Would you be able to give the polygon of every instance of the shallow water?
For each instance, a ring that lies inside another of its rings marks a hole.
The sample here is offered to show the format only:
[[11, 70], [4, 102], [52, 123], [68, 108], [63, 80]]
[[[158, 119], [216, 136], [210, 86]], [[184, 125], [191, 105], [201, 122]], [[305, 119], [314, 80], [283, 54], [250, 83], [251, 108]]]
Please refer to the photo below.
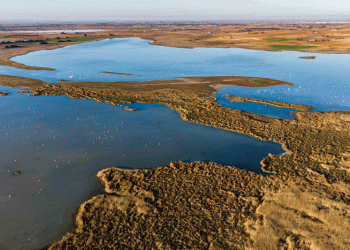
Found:
[[[23, 56], [13, 58], [14, 61], [28, 65], [56, 68], [56, 71], [30, 71], [1, 66], [0, 73], [34, 78], [56, 83], [60, 80], [81, 81], [122, 81], [145, 80], [162, 80], [185, 76], [242, 76], [263, 77], [287, 81], [296, 85], [294, 86], [280, 86], [264, 88], [223, 87], [217, 95], [220, 103], [239, 109], [262, 114], [271, 113], [269, 104], [265, 109], [262, 105], [238, 104], [230, 104], [221, 98], [221, 94], [230, 94], [238, 96], [275, 101], [305, 104], [315, 107], [315, 111], [350, 110], [350, 55], [341, 54], [337, 55], [296, 52], [280, 52], [258, 51], [234, 48], [199, 48], [191, 49], [173, 48], [150, 45], [150, 41], [136, 38], [129, 38], [125, 39], [110, 39], [71, 46], [54, 50], [33, 52]], [[288, 118], [290, 110], [282, 109], [278, 112], [274, 107], [273, 116], [281, 118]], [[129, 75], [103, 74], [102, 71], [133, 74]], [[299, 59], [300, 56], [317, 56], [314, 60]]]
[[[121, 107], [89, 100], [73, 100], [66, 97], [29, 97], [25, 94], [17, 94], [15, 89], [0, 87], [0, 91], [12, 93], [10, 97], [0, 97], [0, 249], [35, 249], [50, 243], [67, 230], [73, 220], [72, 216], [81, 203], [85, 201], [93, 191], [101, 187], [96, 175], [99, 170], [113, 166], [129, 168], [151, 168], [166, 165], [171, 161], [190, 161], [201, 160], [242, 167], [255, 172], [261, 172], [259, 163], [268, 153], [283, 154], [281, 146], [275, 143], [256, 140], [251, 137], [209, 127], [182, 121], [178, 113], [160, 105], [133, 104], [128, 106], [139, 108], [137, 112], [127, 112]], [[262, 88], [223, 87], [216, 95], [220, 104], [231, 107], [281, 118], [292, 118], [291, 110], [272, 107], [264, 104], [246, 103], [231, 103], [221, 95], [228, 94], [259, 99], [305, 104], [315, 107], [315, 111], [340, 110], [350, 110], [349, 87], [349, 55], [329, 55], [317, 54], [315, 60], [301, 60], [299, 56], [316, 54], [293, 52], [269, 52], [238, 49], [217, 49], [211, 48], [183, 49], [152, 46], [145, 40], [132, 38], [107, 40], [82, 44], [49, 51], [38, 51], [13, 59], [19, 63], [53, 68], [57, 71], [30, 71], [0, 66], [0, 73], [39, 79], [51, 82], [62, 80], [83, 81], [157, 80], [185, 76], [235, 75], [265, 77], [292, 82], [297, 86], [281, 86]], [[102, 71], [133, 74], [127, 75], [103, 74]], [[22, 171], [19, 176], [12, 175], [14, 171]]]
[[[50, 243], [68, 228], [72, 221], [72, 215], [83, 201], [87, 200], [92, 192], [101, 186], [96, 176], [97, 172], [107, 167], [115, 166], [127, 168], [151, 168], [168, 165], [170, 161], [193, 161], [202, 160], [240, 167], [256, 172], [261, 173], [259, 162], [270, 153], [279, 154], [284, 152], [278, 143], [259, 141], [248, 136], [193, 123], [182, 121], [178, 113], [164, 106], [151, 104], [134, 104], [128, 106], [139, 110], [132, 112], [126, 112], [123, 107], [87, 100], [74, 100], [64, 96], [54, 97], [44, 96], [30, 97], [26, 94], [17, 94], [15, 89], [0, 87], [1, 92], [10, 92], [11, 96], [0, 97], [0, 183], [0, 249], [29, 249], [38, 248]], [[13, 171], [21, 171], [21, 175], [15, 176]]]

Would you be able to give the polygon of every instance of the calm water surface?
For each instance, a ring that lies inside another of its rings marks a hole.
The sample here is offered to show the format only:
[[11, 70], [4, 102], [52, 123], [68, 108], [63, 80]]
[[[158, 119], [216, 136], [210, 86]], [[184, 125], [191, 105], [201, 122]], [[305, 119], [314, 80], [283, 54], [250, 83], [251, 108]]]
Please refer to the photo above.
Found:
[[[164, 106], [138, 104], [128, 105], [140, 109], [135, 112], [125, 112], [122, 107], [86, 100], [73, 100], [66, 97], [29, 97], [25, 94], [17, 94], [15, 89], [0, 87], [0, 91], [10, 92], [12, 96], [0, 98], [0, 249], [37, 249], [60, 237], [71, 224], [72, 216], [82, 202], [88, 199], [91, 193], [101, 187], [96, 175], [99, 170], [113, 166], [128, 168], [151, 168], [166, 165], [171, 161], [211, 161], [243, 168], [261, 173], [259, 162], [269, 153], [280, 154], [284, 152], [277, 143], [259, 141], [247, 136], [182, 121], [178, 113]], [[238, 49], [219, 49], [209, 48], [187, 49], [171, 48], [148, 45], [149, 41], [133, 38], [107, 40], [82, 44], [49, 51], [40, 51], [14, 58], [18, 62], [29, 65], [55, 68], [55, 71], [30, 71], [0, 66], [0, 73], [39, 79], [50, 82], [62, 80], [81, 81], [121, 81], [170, 79], [181, 76], [212, 76], [229, 75], [265, 77], [292, 82], [296, 85], [261, 88], [224, 87], [215, 95], [221, 105], [282, 118], [292, 118], [291, 110], [277, 108], [262, 104], [228, 102], [222, 95], [227, 94], [253, 98], [305, 104], [315, 107], [315, 111], [340, 110], [350, 110], [349, 86], [350, 72], [349, 55], [332, 55], [316, 54], [316, 60], [302, 60], [297, 57], [307, 55], [299, 52], [269, 52]], [[102, 71], [133, 74], [129, 75], [102, 74]], [[17, 170], [22, 171], [18, 177], [12, 174]]]
[[[222, 88], [216, 96], [221, 104], [243, 110], [284, 118], [290, 117], [289, 109], [281, 109], [277, 112], [276, 107], [271, 111], [269, 105], [227, 103], [221, 94], [229, 94], [252, 98], [303, 104], [315, 107], [315, 111], [350, 110], [350, 55], [340, 55], [293, 52], [278, 52], [258, 51], [233, 48], [203, 48], [189, 49], [173, 48], [150, 45], [149, 41], [136, 38], [128, 38], [126, 39], [111, 39], [71, 46], [55, 50], [34, 52], [23, 56], [12, 58], [17, 62], [30, 65], [55, 68], [57, 71], [29, 71], [0, 66], [0, 73], [35, 78], [51, 82], [56, 82], [60, 80], [83, 81], [120, 81], [172, 79], [176, 77], [187, 76], [244, 76], [263, 77], [287, 81], [296, 85], [294, 86], [281, 86], [266, 88], [254, 88], [228, 87]], [[102, 71], [135, 74], [131, 76], [123, 75], [103, 74]], [[316, 56], [316, 60], [305, 60], [298, 57], [305, 56]]]
[[[269, 153], [280, 154], [284, 152], [278, 143], [259, 141], [248, 136], [183, 121], [178, 113], [164, 106], [156, 105], [133, 104], [128, 106], [139, 109], [135, 112], [127, 112], [121, 107], [89, 100], [74, 100], [64, 96], [54, 97], [42, 96], [30, 97], [26, 94], [17, 94], [15, 89], [0, 87], [1, 92], [10, 92], [11, 96], [0, 97], [0, 219], [0, 249], [36, 249], [50, 243], [62, 234], [72, 224], [72, 216], [82, 202], [88, 199], [90, 194], [101, 186], [96, 176], [97, 172], [107, 167], [116, 166], [126, 168], [151, 168], [168, 165], [170, 161], [191, 161], [204, 160], [235, 166], [261, 173], [259, 162]], [[17, 176], [12, 172], [20, 170], [21, 174]]]

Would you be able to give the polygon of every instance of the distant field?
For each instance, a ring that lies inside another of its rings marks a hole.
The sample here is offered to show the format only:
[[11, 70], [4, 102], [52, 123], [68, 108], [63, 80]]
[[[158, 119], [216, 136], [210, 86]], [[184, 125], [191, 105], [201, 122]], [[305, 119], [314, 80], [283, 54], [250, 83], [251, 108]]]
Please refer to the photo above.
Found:
[[269, 47], [274, 49], [285, 50], [300, 50], [312, 48], [317, 47], [315, 46], [306, 46], [290, 45], [270, 45]]
[[284, 39], [277, 39], [267, 38], [262, 39], [265, 41], [269, 41], [284, 42], [293, 42], [295, 41]]
[[[48, 43], [67, 42], [70, 42], [91, 41], [99, 39], [105, 39], [110, 38], [108, 39], [115, 38], [119, 38], [117, 37], [103, 37], [100, 36], [96, 37], [81, 37], [71, 38], [55, 39], [45, 41]], [[36, 43], [39, 44], [39, 42]]]

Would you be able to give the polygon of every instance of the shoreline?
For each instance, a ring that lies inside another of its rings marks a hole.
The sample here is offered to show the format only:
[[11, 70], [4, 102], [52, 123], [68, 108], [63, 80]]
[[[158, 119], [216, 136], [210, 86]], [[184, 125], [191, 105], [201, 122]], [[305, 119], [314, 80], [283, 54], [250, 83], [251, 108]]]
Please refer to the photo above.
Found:
[[[20, 41], [27, 41], [33, 38], [31, 34], [17, 36], [15, 35], [16, 30], [4, 31], [0, 34], [0, 38], [7, 39], [11, 43], [15, 43], [17, 47], [13, 48], [6, 48], [6, 44], [0, 44], [0, 65], [15, 67], [30, 70], [55, 70], [48, 68], [29, 66], [14, 62], [11, 58], [36, 51], [45, 50], [50, 50], [72, 45], [112, 38], [131, 38], [131, 37], [151, 40], [150, 45], [181, 48], [236, 48], [265, 51], [272, 51], [276, 52], [285, 51], [295, 51], [312, 53], [337, 54], [350, 54], [350, 37], [347, 31], [350, 31], [350, 24], [345, 24], [309, 25], [288, 23], [281, 25], [267, 24], [263, 25], [259, 24], [229, 25], [211, 25], [200, 23], [198, 24], [188, 24], [184, 26], [170, 25], [159, 25], [158, 29], [150, 25], [132, 25], [128, 24], [117, 26], [99, 26], [102, 30], [94, 32], [80, 33], [65, 33], [58, 34], [44, 33], [35, 35], [41, 41], [52, 41], [58, 38], [65, 40], [73, 39], [77, 39], [77, 41], [47, 43], [47, 44], [24, 43]], [[72, 25], [72, 29], [81, 27]], [[62, 38], [63, 34], [67, 38]]]

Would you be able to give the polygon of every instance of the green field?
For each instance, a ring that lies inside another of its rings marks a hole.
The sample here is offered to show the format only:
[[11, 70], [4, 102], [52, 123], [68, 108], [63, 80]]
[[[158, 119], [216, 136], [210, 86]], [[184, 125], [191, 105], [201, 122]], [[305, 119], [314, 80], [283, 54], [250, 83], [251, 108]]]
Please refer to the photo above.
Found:
[[300, 50], [312, 48], [317, 47], [315, 46], [307, 46], [291, 45], [270, 45], [269, 48], [271, 48], [281, 50]]

